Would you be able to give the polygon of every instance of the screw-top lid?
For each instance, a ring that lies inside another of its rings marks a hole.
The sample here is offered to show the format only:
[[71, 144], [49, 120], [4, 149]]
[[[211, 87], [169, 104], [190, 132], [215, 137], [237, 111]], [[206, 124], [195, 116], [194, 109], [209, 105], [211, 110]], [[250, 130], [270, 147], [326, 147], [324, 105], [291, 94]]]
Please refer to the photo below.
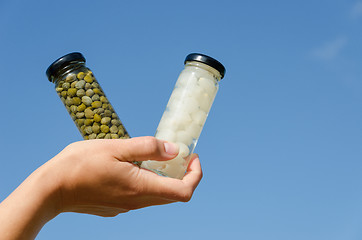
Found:
[[218, 71], [220, 72], [221, 78], [223, 78], [225, 74], [226, 69], [225, 68], [220, 62], [213, 58], [203, 54], [195, 53], [190, 53], [185, 59], [184, 63], [186, 64], [186, 62], [191, 61], [195, 61], [203, 63], [209, 65], [209, 66], [214, 68]]
[[59, 58], [50, 65], [46, 71], [46, 74], [50, 82], [51, 80], [52, 82], [52, 75], [53, 75], [60, 69], [64, 67], [71, 62], [76, 61], [86, 62], [86, 60], [84, 56], [81, 53], [77, 52], [72, 52], [74, 53], [70, 53]]

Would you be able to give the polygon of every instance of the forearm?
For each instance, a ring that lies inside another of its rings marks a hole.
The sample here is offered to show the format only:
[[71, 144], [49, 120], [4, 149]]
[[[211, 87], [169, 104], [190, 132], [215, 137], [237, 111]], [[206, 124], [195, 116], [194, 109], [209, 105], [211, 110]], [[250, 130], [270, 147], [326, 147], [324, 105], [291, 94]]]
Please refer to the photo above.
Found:
[[23, 240], [34, 239], [45, 223], [55, 217], [58, 213], [56, 209], [57, 206], [55, 200], [55, 187], [54, 180], [50, 179], [55, 177], [46, 172], [46, 165], [37, 170], [32, 174], [10, 195], [0, 204], [0, 231], [1, 239], [8, 240]]

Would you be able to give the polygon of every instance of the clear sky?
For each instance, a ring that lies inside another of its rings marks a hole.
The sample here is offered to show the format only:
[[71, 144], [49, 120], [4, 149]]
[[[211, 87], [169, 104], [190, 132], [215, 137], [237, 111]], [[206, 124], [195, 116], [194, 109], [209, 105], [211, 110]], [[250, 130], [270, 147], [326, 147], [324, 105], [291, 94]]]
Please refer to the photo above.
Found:
[[45, 74], [46, 68], [58, 57], [73, 51], [81, 51], [131, 136], [153, 135], [187, 54], [197, 52], [212, 56], [224, 64], [227, 70], [196, 149], [203, 166], [204, 177], [190, 202], [146, 208], [110, 218], [68, 213], [59, 216], [44, 227], [38, 236], [38, 240], [88, 239], [186, 239], [309, 240], [362, 240], [362, 4], [361, 0], [316, 0], [203, 1], [92, 1], [0, 0], [0, 32], [1, 134], [0, 201], [12, 192], [29, 174], [72, 142], [82, 139]]

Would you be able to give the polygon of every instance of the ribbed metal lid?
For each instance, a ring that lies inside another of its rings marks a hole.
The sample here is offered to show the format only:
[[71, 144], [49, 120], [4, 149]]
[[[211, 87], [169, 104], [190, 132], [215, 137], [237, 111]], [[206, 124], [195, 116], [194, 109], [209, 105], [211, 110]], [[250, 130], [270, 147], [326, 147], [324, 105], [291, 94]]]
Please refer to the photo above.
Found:
[[203, 54], [197, 53], [192, 53], [186, 56], [184, 63], [185, 63], [189, 61], [195, 61], [203, 63], [209, 65], [209, 66], [214, 68], [218, 71], [220, 72], [221, 78], [223, 78], [225, 74], [226, 70], [225, 68], [220, 62], [213, 58]]
[[79, 61], [86, 62], [86, 60], [84, 56], [80, 53], [78, 52], [74, 52], [63, 56], [54, 61], [48, 68], [46, 71], [46, 74], [50, 82], [52, 78], [51, 76], [55, 74], [58, 70], [64, 67], [71, 62], [75, 61]]

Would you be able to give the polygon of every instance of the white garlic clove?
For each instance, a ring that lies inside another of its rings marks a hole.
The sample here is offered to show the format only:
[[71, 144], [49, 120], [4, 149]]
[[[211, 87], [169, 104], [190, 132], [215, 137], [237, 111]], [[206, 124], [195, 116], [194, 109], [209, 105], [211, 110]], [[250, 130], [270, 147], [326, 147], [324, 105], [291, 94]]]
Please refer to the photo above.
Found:
[[191, 136], [189, 132], [184, 130], [181, 130], [176, 133], [176, 142], [181, 142], [187, 145], [188, 146], [192, 143], [193, 139], [192, 134]]
[[213, 80], [208, 78], [203, 78], [203, 77], [198, 80], [198, 85], [203, 89], [204, 89], [205, 92], [210, 95], [214, 95], [214, 94], [216, 90], [216, 86], [214, 81]]
[[179, 147], [179, 153], [177, 157], [179, 157], [183, 158], [189, 155], [189, 151], [190, 152], [188, 147], [183, 143], [181, 142], [177, 142], [177, 144]]

